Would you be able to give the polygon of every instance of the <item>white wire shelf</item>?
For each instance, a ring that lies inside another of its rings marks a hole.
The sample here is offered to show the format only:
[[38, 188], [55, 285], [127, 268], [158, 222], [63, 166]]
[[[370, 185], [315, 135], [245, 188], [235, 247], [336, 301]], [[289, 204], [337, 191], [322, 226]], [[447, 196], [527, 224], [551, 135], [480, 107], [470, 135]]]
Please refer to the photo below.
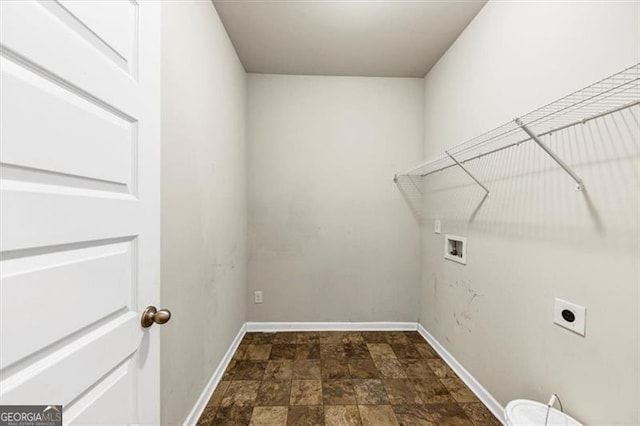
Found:
[[558, 100], [535, 110], [465, 142], [454, 146], [438, 156], [406, 171], [396, 174], [395, 181], [399, 176], [424, 177], [454, 167], [459, 167], [466, 173], [489, 194], [489, 189], [473, 176], [463, 164], [528, 141], [534, 141], [576, 182], [578, 190], [583, 188], [582, 180], [569, 166], [541, 141], [540, 137], [608, 115], [640, 104], [640, 63], [610, 76]]

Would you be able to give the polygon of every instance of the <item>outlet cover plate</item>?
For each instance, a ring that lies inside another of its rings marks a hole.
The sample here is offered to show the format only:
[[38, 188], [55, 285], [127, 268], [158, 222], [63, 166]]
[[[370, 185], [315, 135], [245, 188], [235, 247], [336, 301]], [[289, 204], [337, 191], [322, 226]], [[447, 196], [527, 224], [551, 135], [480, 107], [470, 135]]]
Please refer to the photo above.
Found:
[[[582, 306], [557, 298], [555, 298], [554, 305], [554, 323], [571, 331], [582, 336], [585, 336], [586, 322], [586, 308]], [[565, 317], [573, 318], [573, 321], [569, 321]], [[566, 310], [567, 311], [564, 316], [562, 312]]]
[[263, 295], [262, 291], [255, 291], [254, 294], [254, 302], [255, 304], [259, 304], [263, 303]]

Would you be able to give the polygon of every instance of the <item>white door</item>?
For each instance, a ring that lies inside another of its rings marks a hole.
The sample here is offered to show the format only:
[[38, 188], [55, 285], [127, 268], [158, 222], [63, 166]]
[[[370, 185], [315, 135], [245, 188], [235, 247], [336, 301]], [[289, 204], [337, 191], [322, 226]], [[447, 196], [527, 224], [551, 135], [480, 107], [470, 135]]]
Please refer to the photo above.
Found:
[[145, 306], [159, 303], [159, 157], [160, 153], [159, 86], [160, 11], [157, 2], [126, 0], [90, 1], [66, 0], [52, 1], [0, 0], [0, 64], [1, 68], [0, 105], [0, 405], [63, 405], [64, 423], [90, 424], [159, 423], [159, 325], [142, 329], [139, 318]]

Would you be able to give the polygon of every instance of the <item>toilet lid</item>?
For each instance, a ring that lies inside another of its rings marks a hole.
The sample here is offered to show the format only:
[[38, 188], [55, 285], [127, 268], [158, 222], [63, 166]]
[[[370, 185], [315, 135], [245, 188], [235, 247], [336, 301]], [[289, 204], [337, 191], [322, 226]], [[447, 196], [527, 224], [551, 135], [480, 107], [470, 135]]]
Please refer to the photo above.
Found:
[[[524, 425], [530, 425], [543, 426], [545, 423], [545, 419], [547, 411], [547, 405], [534, 401], [520, 399], [514, 400], [508, 403], [505, 409], [505, 413], [506, 417], [510, 423], [515, 426]], [[567, 415], [553, 408], [549, 410], [549, 415], [547, 425], [562, 426], [583, 426], [581, 423]]]

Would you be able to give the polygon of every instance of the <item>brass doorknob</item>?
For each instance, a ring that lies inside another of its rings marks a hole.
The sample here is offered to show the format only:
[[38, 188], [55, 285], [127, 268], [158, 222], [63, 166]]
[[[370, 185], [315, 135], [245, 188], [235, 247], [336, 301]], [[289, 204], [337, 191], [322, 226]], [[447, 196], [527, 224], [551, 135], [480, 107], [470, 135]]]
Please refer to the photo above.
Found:
[[141, 324], [143, 328], [147, 328], [154, 324], [163, 324], [169, 321], [171, 317], [171, 313], [168, 309], [163, 309], [158, 311], [155, 306], [148, 306], [143, 312], [141, 318]]

